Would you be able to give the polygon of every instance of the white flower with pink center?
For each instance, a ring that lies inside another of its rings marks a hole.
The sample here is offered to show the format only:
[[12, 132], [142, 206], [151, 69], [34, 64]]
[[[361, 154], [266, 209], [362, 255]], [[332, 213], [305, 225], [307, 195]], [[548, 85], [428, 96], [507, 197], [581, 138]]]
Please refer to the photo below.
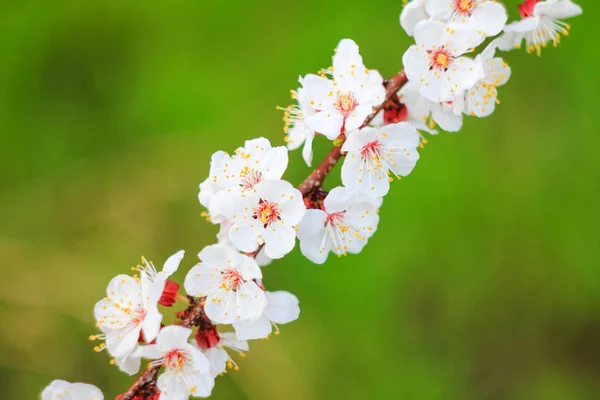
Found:
[[164, 368], [164, 372], [158, 377], [157, 386], [161, 392], [160, 396], [161, 400], [167, 399], [172, 400], [186, 399], [190, 396], [197, 397], [209, 397], [214, 386], [214, 376], [210, 373], [211, 367], [210, 362], [200, 350], [187, 342], [192, 330], [179, 326], [173, 325], [163, 328], [156, 339], [156, 344], [139, 347], [136, 351], [136, 356], [151, 359], [153, 366], [160, 366]]
[[264, 244], [265, 255], [273, 259], [278, 259], [289, 253], [295, 246], [296, 233], [295, 228], [302, 218], [306, 210], [303, 199], [302, 194], [287, 181], [279, 180], [277, 181], [263, 181], [256, 185], [253, 190], [246, 193], [236, 201], [230, 203], [225, 211], [226, 218], [234, 224], [229, 230], [229, 239], [240, 251], [248, 253], [256, 251], [260, 246]]
[[483, 78], [478, 81], [474, 86], [465, 92], [465, 102], [464, 113], [471, 116], [484, 117], [488, 116], [493, 112], [498, 101], [497, 96], [498, 96], [497, 87], [504, 85], [510, 77], [511, 73], [510, 67], [504, 62], [502, 58], [494, 57], [497, 42], [493, 41], [484, 51], [475, 58], [475, 62], [480, 65], [483, 71]]
[[262, 316], [256, 319], [241, 322], [237, 322], [233, 324], [237, 338], [241, 340], [251, 340], [267, 338], [275, 327], [275, 334], [279, 333], [278, 325], [292, 322], [298, 319], [300, 311], [299, 302], [296, 296], [286, 291], [278, 291], [274, 292], [266, 292], [268, 304]]
[[483, 38], [496, 35], [501, 32], [505, 25], [508, 17], [505, 7], [495, 0], [427, 0], [425, 7], [428, 14], [434, 19], [444, 22], [449, 22], [468, 25], [468, 27], [478, 33]]
[[41, 395], [41, 400], [103, 400], [104, 397], [101, 391], [96, 387], [92, 385], [83, 383], [72, 383], [62, 380], [53, 380], [44, 390]]
[[227, 324], [260, 317], [267, 304], [266, 296], [263, 290], [258, 286], [254, 280], [262, 278], [262, 272], [254, 259], [240, 253], [229, 247], [222, 245], [213, 245], [204, 248], [198, 255], [201, 261], [188, 272], [184, 282], [185, 289], [188, 294], [198, 297], [206, 297], [205, 313], [215, 323]]
[[264, 180], [277, 180], [281, 178], [288, 165], [288, 151], [284, 146], [272, 147], [268, 139], [262, 138], [245, 141], [245, 146], [237, 149], [232, 156], [222, 151], [214, 153], [211, 159], [211, 165], [208, 179], [200, 185], [199, 199], [202, 205], [206, 207], [211, 220], [215, 223], [223, 222], [223, 207], [229, 202], [234, 201], [246, 191], [251, 190], [258, 183]]
[[415, 27], [419, 22], [430, 19], [430, 15], [426, 12], [426, 0], [411, 0], [404, 6], [400, 15], [400, 23], [403, 29], [404, 29], [408, 36], [413, 36]]
[[372, 113], [373, 107], [382, 103], [385, 98], [385, 91], [381, 75], [376, 71], [365, 68], [356, 43], [349, 39], [343, 39], [338, 46], [333, 61], [333, 66], [328, 72], [333, 76], [333, 80], [328, 79], [324, 74], [320, 76], [310, 74], [299, 80], [304, 89], [298, 93], [298, 100], [300, 104], [306, 104], [317, 112], [313, 115], [308, 116], [305, 121], [307, 126], [315, 132], [321, 133], [331, 140], [335, 139], [342, 131], [349, 132], [360, 127], [368, 115]]
[[403, 57], [403, 63], [409, 80], [418, 83], [421, 95], [434, 102], [444, 102], [451, 101], [456, 97], [462, 95], [465, 90], [473, 86], [481, 76], [481, 72], [471, 58], [461, 56], [474, 45], [480, 43], [479, 39], [480, 35], [475, 32], [463, 28], [459, 25], [453, 26], [437, 21], [422, 21], [415, 29], [415, 35], [416, 45], [411, 46], [405, 53]]
[[521, 43], [525, 39], [527, 53], [535, 52], [540, 55], [542, 49], [552, 42], [555, 47], [559, 44], [562, 35], [569, 35], [570, 26], [561, 20], [581, 15], [582, 11], [581, 7], [568, 0], [549, 0], [545, 1], [535, 0], [526, 0], [523, 4], [519, 5], [519, 12], [522, 19], [521, 21], [510, 23], [504, 30], [505, 34], [498, 40], [498, 49], [505, 51], [521, 47]]
[[420, 137], [416, 129], [410, 124], [406, 122], [388, 125], [378, 129], [369, 127], [353, 132], [348, 138], [342, 147], [342, 151], [347, 152], [342, 168], [341, 176], [343, 184], [348, 187], [355, 187], [358, 191], [373, 197], [380, 197], [388, 193], [393, 176], [406, 176], [411, 172], [419, 158], [417, 148], [420, 142]]
[[420, 94], [419, 88], [419, 84], [410, 81], [399, 91], [399, 99], [407, 108], [409, 118], [408, 122], [419, 130], [423, 130], [433, 134], [438, 133], [433, 129], [437, 123], [443, 130], [450, 132], [456, 132], [462, 127], [463, 121], [464, 101], [463, 97], [459, 96], [455, 97], [452, 101], [440, 103], [431, 101]]
[[[179, 251], [166, 261], [161, 272], [157, 272], [153, 265], [144, 260], [145, 265], [136, 268], [141, 274], [141, 279], [132, 277], [128, 275], [119, 275], [111, 280], [107, 288], [107, 296], [96, 304], [94, 309], [97, 325], [104, 334], [91, 336], [92, 339], [106, 339], [106, 348], [111, 355], [116, 358], [119, 365], [124, 371], [128, 373], [134, 369], [137, 360], [127, 360], [136, 347], [141, 336], [147, 344], [152, 342], [158, 334], [163, 316], [158, 309], [158, 304], [163, 294], [167, 278], [176, 271], [185, 251]], [[99, 345], [96, 349], [103, 349], [105, 345]]]
[[323, 203], [322, 209], [309, 209], [299, 226], [298, 235], [300, 242], [300, 248], [303, 254], [310, 260], [318, 264], [323, 264], [331, 251], [341, 257], [348, 253], [355, 254], [360, 252], [364, 247], [377, 228], [379, 217], [372, 201], [367, 200], [354, 189], [343, 187], [336, 187], [328, 194]]

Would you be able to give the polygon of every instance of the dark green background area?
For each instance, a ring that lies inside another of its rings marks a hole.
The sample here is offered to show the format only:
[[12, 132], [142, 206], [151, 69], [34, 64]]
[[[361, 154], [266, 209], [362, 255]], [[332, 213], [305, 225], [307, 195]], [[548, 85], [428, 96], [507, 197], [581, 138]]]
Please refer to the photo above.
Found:
[[[289, 90], [297, 87], [297, 77], [328, 66], [337, 41], [349, 36], [359, 43], [366, 65], [388, 77], [400, 70], [403, 51], [412, 43], [397, 24], [402, 1], [170, 1], [166, 2], [5, 0], [0, 6], [0, 254], [2, 269], [0, 300], [0, 385], [3, 399], [34, 399], [46, 384], [56, 378], [97, 384], [110, 400], [133, 380], [109, 365], [107, 353], [95, 354], [87, 337], [95, 331], [92, 308], [114, 275], [127, 272], [143, 254], [158, 264], [180, 248], [187, 251], [178, 279], [196, 262], [195, 253], [215, 241], [216, 228], [203, 220], [197, 198], [198, 185], [207, 175], [211, 153], [218, 150], [232, 151], [246, 139], [261, 136], [283, 145], [282, 114], [274, 108], [290, 104]], [[302, 317], [270, 340], [253, 342], [246, 358], [238, 359], [241, 370], [218, 379], [213, 399], [528, 399], [597, 399], [600, 388], [600, 237], [598, 137], [598, 2], [582, 0], [584, 15], [570, 21], [573, 29], [558, 48], [546, 48], [540, 58], [522, 51], [503, 54], [514, 72], [507, 86], [500, 89], [501, 104], [489, 119], [466, 118], [462, 132], [432, 137], [412, 175], [393, 184], [382, 208], [379, 229], [361, 255], [332, 258], [323, 267], [311, 264], [298, 251], [264, 269], [266, 287], [291, 291], [301, 299]], [[297, 185], [309, 172], [298, 152], [293, 152], [285, 178]], [[316, 139], [316, 161], [329, 150], [329, 141]], [[517, 2], [510, 1], [514, 18]]]

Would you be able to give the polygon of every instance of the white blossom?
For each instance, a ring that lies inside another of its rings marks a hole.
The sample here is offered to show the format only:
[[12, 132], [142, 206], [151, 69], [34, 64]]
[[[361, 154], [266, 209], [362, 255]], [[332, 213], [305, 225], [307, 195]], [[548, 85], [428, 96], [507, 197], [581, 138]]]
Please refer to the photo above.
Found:
[[199, 200], [207, 209], [212, 222], [219, 223], [223, 221], [223, 207], [230, 202], [235, 200], [245, 191], [250, 190], [258, 183], [264, 180], [279, 180], [288, 166], [288, 150], [283, 146], [273, 147], [265, 137], [246, 141], [245, 146], [237, 149], [232, 156], [222, 151], [214, 153], [211, 159], [211, 165], [208, 179], [200, 184]]
[[465, 29], [458, 25], [454, 27], [438, 21], [424, 21], [417, 24], [414, 36], [417, 44], [412, 46], [403, 55], [403, 63], [409, 80], [418, 83], [421, 95], [434, 102], [444, 102], [451, 101], [473, 85], [481, 77], [481, 72], [470, 58], [461, 56], [475, 44], [479, 44], [481, 35]]
[[480, 54], [475, 59], [475, 63], [481, 66], [483, 73], [483, 77], [471, 88], [465, 92], [465, 102], [464, 113], [471, 116], [484, 117], [489, 116], [495, 109], [496, 104], [498, 103], [497, 96], [498, 96], [497, 87], [504, 85], [510, 77], [511, 73], [510, 67], [504, 62], [502, 58], [494, 57], [497, 42], [494, 41]]
[[[96, 303], [94, 311], [98, 326], [105, 335], [97, 335], [90, 337], [94, 339], [105, 339], [108, 352], [117, 359], [129, 356], [136, 348], [141, 333], [146, 343], [152, 342], [158, 334], [163, 316], [158, 309], [158, 303], [162, 295], [167, 278], [176, 271], [185, 251], [179, 251], [166, 261], [161, 272], [157, 272], [152, 264], [143, 259], [144, 265], [137, 268], [142, 276], [138, 279], [122, 274], [112, 279], [107, 288], [107, 296], [103, 299]], [[132, 370], [131, 364], [128, 364], [127, 371]], [[118, 360], [120, 365], [126, 360]], [[104, 347], [99, 345], [99, 349]]]
[[376, 71], [367, 69], [364, 65], [357, 46], [355, 42], [349, 39], [343, 39], [338, 46], [333, 61], [333, 66], [329, 72], [333, 76], [333, 80], [328, 79], [324, 74], [320, 76], [311, 74], [300, 79], [303, 89], [298, 95], [298, 99], [301, 104], [307, 104], [317, 112], [313, 115], [306, 118], [306, 123], [309, 128], [324, 135], [331, 140], [335, 139], [341, 132], [343, 127], [347, 133], [360, 127], [366, 118], [372, 111], [374, 106], [381, 104], [385, 98], [385, 92], [381, 75]]
[[187, 342], [192, 330], [176, 325], [172, 325], [162, 329], [157, 337], [156, 344], [138, 347], [134, 355], [154, 360], [151, 365], [164, 367], [164, 372], [158, 377], [157, 386], [161, 393], [160, 400], [174, 400], [187, 399], [190, 395], [194, 397], [209, 397], [214, 386], [214, 376], [210, 373], [211, 367], [210, 362], [200, 350]]
[[62, 380], [53, 380], [44, 390], [41, 395], [41, 400], [103, 400], [104, 397], [101, 391], [96, 387], [92, 385], [83, 383], [72, 383]]
[[253, 258], [241, 254], [227, 246], [221, 245], [213, 245], [204, 248], [198, 255], [201, 261], [188, 272], [184, 282], [184, 287], [188, 294], [198, 297], [206, 297], [205, 313], [213, 321], [224, 324], [230, 324], [237, 321], [258, 318], [263, 312], [267, 304], [267, 300], [263, 290], [253, 280], [262, 278], [261, 270]]
[[404, 29], [408, 36], [413, 36], [415, 27], [419, 22], [430, 19], [430, 15], [427, 13], [426, 6], [426, 0], [411, 0], [404, 6], [400, 15], [400, 23], [403, 29]]
[[294, 248], [296, 233], [295, 228], [302, 218], [306, 210], [301, 193], [288, 182], [280, 180], [278, 181], [263, 181], [256, 185], [250, 191], [244, 192], [236, 201], [228, 203], [228, 208], [224, 211], [227, 219], [233, 222], [233, 226], [229, 230], [229, 239], [239, 250], [247, 253], [254, 252], [264, 243], [266, 256], [274, 259], [278, 259], [289, 253]]
[[268, 304], [262, 315], [256, 319], [234, 323], [235, 334], [239, 340], [249, 340], [267, 338], [271, 333], [274, 326], [276, 330], [276, 334], [280, 333], [277, 324], [285, 324], [296, 320], [299, 316], [300, 311], [298, 298], [291, 293], [284, 291], [277, 291], [275, 292], [266, 292]]
[[432, 18], [445, 22], [451, 22], [461, 24], [465, 24], [471, 29], [480, 34], [483, 38], [496, 35], [501, 32], [505, 25], [508, 17], [504, 6], [495, 0], [427, 0], [425, 6], [426, 11]]
[[309, 209], [299, 226], [298, 234], [302, 254], [312, 261], [318, 264], [324, 263], [328, 256], [329, 252], [333, 252], [340, 256], [350, 253], [355, 254], [361, 251], [377, 228], [379, 217], [375, 208], [370, 201], [365, 201], [356, 190], [344, 187], [337, 187], [330, 191], [323, 203], [323, 209]]
[[347, 152], [342, 168], [342, 181], [345, 186], [354, 187], [360, 192], [366, 193], [373, 197], [383, 196], [388, 193], [392, 176], [406, 176], [411, 172], [419, 158], [417, 150], [420, 141], [420, 137], [416, 129], [406, 121], [400, 123], [388, 125], [378, 129], [369, 127], [353, 132], [342, 146], [342, 151]]
[[545, 1], [533, 0], [526, 0], [523, 4], [519, 5], [519, 10], [522, 20], [507, 25], [504, 30], [505, 34], [499, 38], [498, 49], [505, 51], [515, 48], [520, 48], [523, 39], [525, 39], [527, 52], [535, 52], [540, 56], [542, 48], [547, 46], [550, 41], [556, 47], [560, 41], [561, 35], [568, 35], [570, 26], [561, 20], [580, 15], [582, 11], [581, 7], [568, 0], [549, 0]]

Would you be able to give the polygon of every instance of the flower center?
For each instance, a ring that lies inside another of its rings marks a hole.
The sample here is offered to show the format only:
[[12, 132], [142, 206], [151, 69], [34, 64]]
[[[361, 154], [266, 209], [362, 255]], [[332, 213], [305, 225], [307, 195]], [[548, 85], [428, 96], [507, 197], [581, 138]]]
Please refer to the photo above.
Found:
[[238, 271], [232, 269], [228, 269], [223, 272], [222, 277], [221, 288], [228, 291], [231, 290], [237, 290], [240, 286], [246, 282]]
[[261, 199], [257, 207], [255, 208], [253, 218], [258, 220], [263, 223], [265, 227], [281, 219], [280, 216], [277, 204], [272, 202]]
[[475, 0], [455, 0], [454, 7], [455, 12], [460, 15], [463, 15], [470, 16], [475, 5]]
[[168, 368], [172, 368], [181, 369], [186, 363], [190, 359], [186, 352], [180, 349], [173, 349], [166, 354], [163, 359], [163, 365]]
[[524, 0], [526, 1], [522, 4], [518, 5], [518, 9], [521, 17], [523, 19], [528, 17], [532, 17], [534, 9], [535, 5], [540, 1], [538, 0]]
[[337, 110], [345, 116], [346, 116], [355, 109], [358, 104], [352, 92], [348, 92], [347, 94], [338, 93], [336, 101], [334, 105]]
[[449, 66], [453, 60], [453, 58], [449, 51], [443, 46], [437, 49], [430, 52], [430, 69], [446, 70]]
[[343, 224], [344, 221], [343, 218], [345, 214], [345, 210], [340, 212], [332, 213], [333, 214], [328, 214], [325, 222], [326, 226], [335, 226], [339, 228], [342, 233], [344, 233], [348, 231], [349, 230], [348, 226]]
[[368, 159], [366, 158], [374, 159], [378, 158], [379, 154], [381, 150], [379, 141], [377, 139], [373, 141], [366, 144], [361, 150], [361, 155], [363, 159]]
[[244, 190], [249, 190], [262, 180], [262, 176], [261, 172], [253, 169], [251, 171], [247, 165], [240, 173], [242, 180], [241, 185]]

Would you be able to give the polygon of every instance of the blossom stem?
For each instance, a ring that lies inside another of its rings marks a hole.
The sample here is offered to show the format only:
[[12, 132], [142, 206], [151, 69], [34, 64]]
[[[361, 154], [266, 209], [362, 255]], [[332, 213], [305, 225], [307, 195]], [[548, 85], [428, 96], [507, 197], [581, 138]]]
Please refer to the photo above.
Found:
[[[342, 156], [341, 148], [346, 138], [343, 133], [336, 140], [335, 146], [320, 164], [298, 188], [301, 193], [305, 196], [314, 189], [319, 189], [322, 185], [323, 181]], [[383, 110], [387, 102], [395, 96], [397, 91], [409, 80], [403, 70], [385, 82], [386, 90], [386, 97], [382, 104], [374, 108], [372, 114], [367, 117], [361, 126], [361, 128], [365, 127], [371, 123], [377, 114]], [[146, 387], [155, 383], [160, 365], [152, 366], [149, 364], [145, 371], [136, 380], [127, 391], [116, 398], [119, 400], [131, 400], [142, 390]], [[195, 303], [190, 304], [189, 312], [182, 321], [181, 326], [188, 328], [198, 325], [201, 329], [208, 330], [207, 324], [212, 325], [206, 316], [204, 310], [204, 301], [200, 299]], [[251, 257], [256, 257], [262, 246], [254, 252], [247, 255]]]
[[[325, 179], [343, 155], [341, 148], [347, 137], [343, 133], [336, 139], [334, 147], [330, 152], [323, 160], [298, 188], [304, 197], [313, 190], [321, 187]], [[373, 111], [365, 120], [359, 129], [366, 127], [371, 123], [377, 114], [383, 110], [387, 102], [395, 96], [397, 92], [408, 80], [408, 79], [403, 69], [385, 83], [386, 89], [386, 98], [379, 106], [374, 107]]]

